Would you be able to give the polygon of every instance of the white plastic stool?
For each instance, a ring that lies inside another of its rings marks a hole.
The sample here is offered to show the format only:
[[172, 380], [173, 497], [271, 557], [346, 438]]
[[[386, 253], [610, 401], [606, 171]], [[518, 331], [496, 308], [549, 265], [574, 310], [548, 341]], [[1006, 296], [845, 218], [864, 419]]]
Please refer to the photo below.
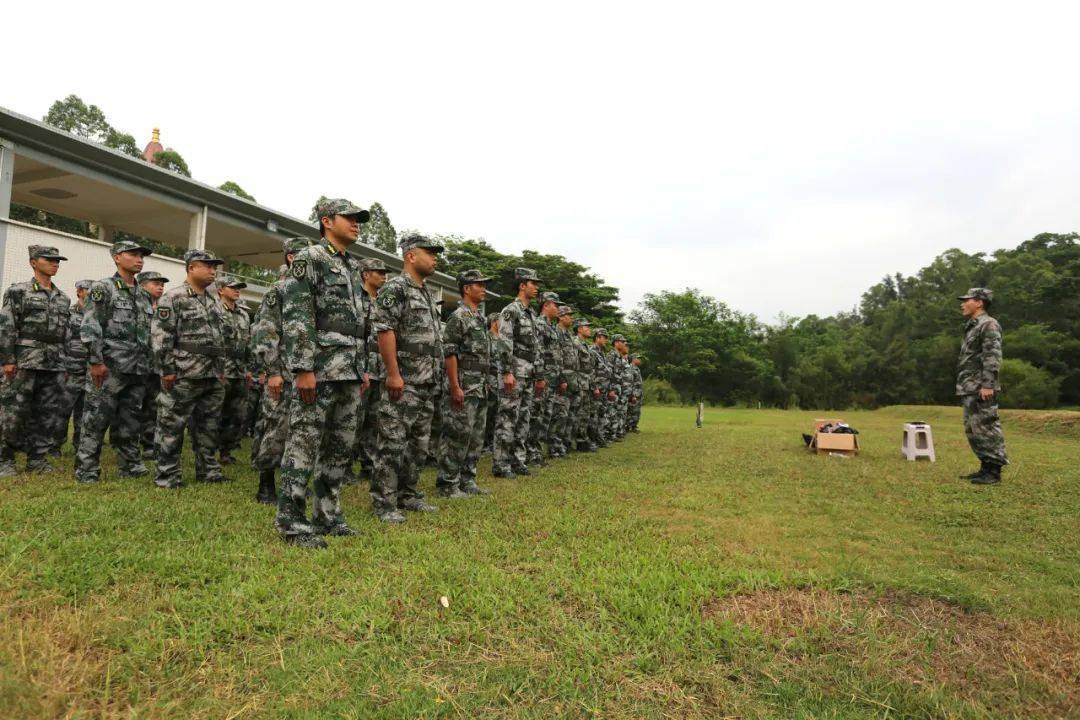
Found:
[[905, 423], [903, 435], [901, 453], [910, 461], [914, 461], [920, 458], [927, 458], [932, 462], [936, 462], [932, 433], [930, 425], [923, 423]]

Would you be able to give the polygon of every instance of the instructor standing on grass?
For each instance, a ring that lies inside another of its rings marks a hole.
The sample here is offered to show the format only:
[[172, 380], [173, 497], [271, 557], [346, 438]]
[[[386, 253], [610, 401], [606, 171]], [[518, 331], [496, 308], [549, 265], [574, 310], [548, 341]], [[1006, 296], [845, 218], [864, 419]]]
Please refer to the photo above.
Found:
[[987, 313], [994, 295], [989, 288], [973, 288], [959, 298], [962, 312], [967, 321], [958, 363], [957, 392], [962, 400], [965, 431], [971, 448], [982, 464], [978, 471], [961, 477], [977, 484], [994, 484], [1001, 481], [1001, 468], [1008, 463], [998, 411], [997, 395], [1000, 391], [999, 372], [1002, 360], [1002, 331], [999, 323]]

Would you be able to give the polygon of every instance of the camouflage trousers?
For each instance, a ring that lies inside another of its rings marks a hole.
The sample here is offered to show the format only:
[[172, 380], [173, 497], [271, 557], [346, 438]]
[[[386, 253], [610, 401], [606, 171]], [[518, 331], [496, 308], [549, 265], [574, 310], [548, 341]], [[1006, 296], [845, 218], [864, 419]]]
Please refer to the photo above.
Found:
[[40, 462], [55, 445], [61, 418], [60, 406], [65, 405], [66, 391], [63, 372], [28, 369], [19, 369], [12, 380], [4, 383], [0, 398], [0, 425], [3, 429], [2, 447], [0, 447], [0, 463], [11, 464], [17, 449], [26, 451], [28, 462]]
[[376, 450], [378, 422], [377, 424], [377, 415], [382, 385], [382, 379], [372, 378], [368, 390], [364, 392], [358, 422], [358, 429], [353, 453], [354, 459], [359, 461], [362, 468], [370, 469], [373, 465], [373, 460]]
[[526, 443], [531, 424], [531, 414], [534, 395], [532, 381], [517, 376], [514, 388], [508, 393], [504, 390], [499, 393], [499, 403], [493, 440], [493, 470], [508, 470], [513, 467], [527, 465]]
[[278, 401], [274, 401], [269, 391], [263, 391], [258, 414], [257, 425], [251, 451], [252, 466], [260, 471], [277, 469], [281, 467], [289, 426], [289, 413], [290, 401], [293, 391], [291, 383], [285, 382], [282, 387], [281, 395]]
[[628, 426], [629, 400], [629, 395], [624, 392], [619, 397], [615, 414], [615, 427], [616, 437], [621, 437], [626, 434]]
[[965, 432], [971, 449], [980, 461], [1003, 466], [1008, 464], [1003, 435], [996, 399], [992, 398], [987, 401], [981, 400], [978, 395], [964, 395], [962, 399]]
[[486, 416], [484, 446], [486, 449], [493, 450], [494, 440], [494, 434], [499, 403], [500, 390], [489, 387], [486, 402]]
[[92, 482], [98, 480], [100, 475], [100, 459], [105, 433], [109, 431], [111, 444], [116, 452], [119, 471], [123, 475], [144, 472], [139, 444], [141, 411], [145, 390], [146, 376], [141, 375], [117, 373], [110, 370], [101, 387], [96, 387], [89, 375], [85, 386], [84, 407], [78, 450], [75, 461], [75, 478], [81, 482]]
[[541, 462], [543, 457], [543, 446], [548, 440], [555, 393], [549, 381], [539, 397], [531, 393], [532, 405], [528, 439], [526, 450], [527, 462], [531, 464]]
[[641, 413], [641, 402], [642, 398], [639, 396], [635, 396], [636, 402], [630, 404], [628, 409], [627, 426], [627, 430], [637, 430], [639, 424]]
[[155, 482], [159, 487], [176, 487], [182, 483], [181, 456], [185, 425], [188, 429], [195, 460], [195, 480], [214, 482], [224, 480], [220, 464], [215, 456], [219, 435], [219, 422], [225, 387], [218, 378], [179, 378], [169, 391], [162, 390], [159, 394], [156, 440], [156, 453], [157, 471]]
[[263, 395], [264, 383], [254, 380], [246, 392], [246, 406], [242, 434], [254, 437], [256, 433], [256, 427], [260, 413]]
[[85, 370], [77, 373], [69, 371], [63, 381], [64, 389], [63, 404], [59, 411], [60, 416], [57, 423], [56, 449], [62, 448], [67, 440], [69, 425], [73, 423], [72, 447], [77, 451], [81, 432], [82, 414], [84, 409], [85, 387], [87, 379], [87, 374]]
[[576, 435], [577, 424], [583, 399], [583, 391], [567, 389], [566, 394], [562, 396], [562, 407], [558, 409], [559, 418], [556, 423], [554, 432], [563, 449], [573, 449]]
[[443, 424], [438, 446], [438, 473], [436, 483], [439, 488], [448, 490], [475, 482], [476, 466], [482, 452], [487, 416], [487, 398], [483, 396], [465, 396], [462, 409], [451, 407], [448, 392], [443, 394]]
[[[289, 400], [289, 426], [281, 466], [281, 488], [275, 525], [283, 535], [325, 533], [346, 522], [340, 504], [340, 488], [349, 471], [361, 400], [361, 382], [357, 380], [341, 381], [318, 381], [315, 403], [305, 403], [294, 388]], [[309, 485], [313, 486], [314, 495], [311, 520], [306, 516], [306, 498]]]
[[155, 437], [157, 414], [157, 401], [161, 388], [160, 377], [156, 375], [146, 376], [144, 399], [143, 397], [141, 444], [144, 449], [154, 449], [156, 441]]
[[428, 456], [434, 407], [435, 384], [420, 385], [406, 384], [401, 397], [395, 402], [385, 395], [380, 401], [377, 413], [378, 432], [371, 485], [372, 509], [377, 513], [387, 512], [398, 508], [403, 502], [424, 497], [418, 488], [419, 476]]
[[572, 392], [568, 389], [560, 394], [557, 389], [553, 394], [551, 406], [551, 415], [549, 421], [548, 437], [549, 449], [562, 454], [567, 448], [567, 443], [565, 437], [565, 429], [568, 423], [571, 404]]
[[224, 382], [224, 396], [219, 426], [220, 435], [218, 444], [221, 453], [227, 453], [239, 447], [241, 438], [244, 433], [248, 400], [247, 385], [245, 378], [227, 378]]
[[574, 440], [579, 443], [586, 443], [590, 442], [590, 434], [594, 424], [594, 418], [596, 399], [595, 401], [591, 388], [587, 388], [581, 393], [580, 402], [574, 422], [573, 435]]

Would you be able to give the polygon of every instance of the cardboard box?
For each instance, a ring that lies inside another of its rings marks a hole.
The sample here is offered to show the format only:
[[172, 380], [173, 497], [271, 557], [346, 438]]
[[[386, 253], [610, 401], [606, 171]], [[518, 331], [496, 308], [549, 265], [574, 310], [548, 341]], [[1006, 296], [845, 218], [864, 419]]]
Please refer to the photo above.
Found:
[[846, 433], [828, 433], [820, 432], [820, 428], [824, 425], [834, 423], [842, 423], [842, 419], [832, 418], [834, 419], [815, 419], [815, 428], [814, 437], [809, 447], [818, 454], [838, 453], [856, 455], [859, 450], [859, 443], [857, 435]]

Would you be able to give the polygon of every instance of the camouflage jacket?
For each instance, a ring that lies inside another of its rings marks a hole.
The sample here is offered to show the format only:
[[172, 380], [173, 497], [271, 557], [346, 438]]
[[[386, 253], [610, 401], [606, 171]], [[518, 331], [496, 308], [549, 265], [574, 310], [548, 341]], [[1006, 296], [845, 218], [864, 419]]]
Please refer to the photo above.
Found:
[[995, 319], [984, 313], [967, 321], [965, 328], [965, 332], [959, 356], [956, 389], [957, 395], [975, 395], [981, 388], [1000, 390], [999, 373], [1002, 360], [1002, 331], [1000, 325]]
[[89, 365], [105, 363], [111, 371], [126, 374], [151, 375], [151, 322], [153, 315], [152, 299], [148, 292], [137, 285], [129, 288], [117, 272], [110, 278], [94, 282], [87, 297], [80, 337], [87, 347]]
[[246, 312], [240, 307], [239, 302], [232, 310], [223, 302], [219, 301], [217, 309], [221, 316], [225, 351], [225, 377], [233, 379], [244, 378], [251, 367], [250, 345], [251, 335], [251, 322]]
[[415, 385], [426, 384], [441, 384], [444, 352], [442, 344], [440, 315], [436, 304], [427, 286], [418, 285], [406, 272], [387, 281], [378, 294], [373, 315], [376, 334], [393, 330], [396, 336], [397, 360], [400, 374], [406, 383]]
[[599, 388], [604, 394], [613, 389], [612, 385], [613, 381], [613, 369], [605, 352], [597, 345], [594, 343], [589, 346], [593, 359], [594, 381], [595, 387]]
[[52, 289], [45, 289], [34, 279], [29, 281], [11, 285], [5, 292], [0, 310], [0, 364], [16, 364], [19, 368], [52, 371], [61, 371], [65, 370], [63, 348], [67, 336], [71, 301], [54, 283]]
[[581, 383], [580, 360], [574, 342], [574, 337], [570, 330], [557, 325], [556, 332], [559, 359], [561, 370], [560, 380], [567, 383], [567, 392], [577, 392], [585, 388]]
[[539, 352], [538, 325], [538, 318], [532, 309], [522, 304], [517, 298], [500, 312], [498, 325], [499, 335], [511, 353], [506, 368], [512, 370], [515, 377], [525, 379], [539, 379], [543, 377], [543, 362]]
[[562, 368], [562, 359], [559, 347], [558, 332], [556, 325], [544, 316], [538, 315], [536, 319], [538, 341], [538, 346], [543, 367], [542, 371], [538, 371], [538, 377], [547, 381], [549, 385], [557, 384], [561, 378]]
[[492, 359], [491, 366], [488, 373], [488, 389], [493, 393], [498, 393], [502, 387], [502, 377], [505, 373], [511, 357], [509, 349], [501, 337], [494, 335], [488, 329], [488, 334], [492, 344]]
[[487, 381], [497, 349], [493, 345], [492, 338], [486, 324], [484, 315], [471, 309], [462, 301], [447, 322], [444, 338], [444, 353], [446, 357], [456, 356], [458, 361], [458, 382], [466, 396], [485, 397]]
[[578, 373], [580, 390], [589, 392], [596, 387], [596, 375], [595, 368], [596, 358], [594, 354], [591, 350], [591, 345], [575, 335], [572, 339], [574, 352], [577, 356], [578, 362]]
[[75, 302], [71, 309], [67, 334], [64, 345], [64, 364], [68, 373], [78, 375], [86, 372], [87, 366], [88, 351], [81, 337], [81, 328], [84, 318], [84, 307]]
[[365, 291], [362, 297], [363, 307], [367, 331], [365, 340], [368, 363], [368, 372], [372, 379], [382, 380], [385, 376], [385, 370], [378, 349], [378, 339], [374, 324], [375, 300]]
[[643, 378], [639, 367], [635, 366], [631, 363], [630, 367], [631, 377], [631, 395], [639, 400], [643, 397]]
[[291, 383], [292, 376], [284, 362], [284, 351], [282, 315], [282, 294], [285, 281], [283, 277], [273, 283], [262, 300], [251, 329], [251, 351], [253, 372], [257, 374], [265, 373], [267, 377], [281, 376]]
[[612, 350], [611, 362], [613, 370], [613, 384], [620, 398], [627, 400], [632, 393], [632, 379], [631, 366], [627, 356], [621, 354], [616, 350]]
[[175, 374], [180, 378], [201, 379], [223, 376], [225, 367], [224, 320], [219, 310], [217, 301], [207, 292], [200, 294], [186, 281], [166, 292], [159, 301], [153, 320], [153, 348], [162, 377]]
[[365, 345], [366, 330], [361, 296], [365, 293], [361, 280], [359, 259], [349, 254], [338, 252], [332, 245], [324, 243], [307, 247], [295, 255], [283, 288], [282, 314], [285, 337], [285, 362], [293, 373], [314, 372], [318, 381], [339, 381], [362, 380], [367, 364]]

